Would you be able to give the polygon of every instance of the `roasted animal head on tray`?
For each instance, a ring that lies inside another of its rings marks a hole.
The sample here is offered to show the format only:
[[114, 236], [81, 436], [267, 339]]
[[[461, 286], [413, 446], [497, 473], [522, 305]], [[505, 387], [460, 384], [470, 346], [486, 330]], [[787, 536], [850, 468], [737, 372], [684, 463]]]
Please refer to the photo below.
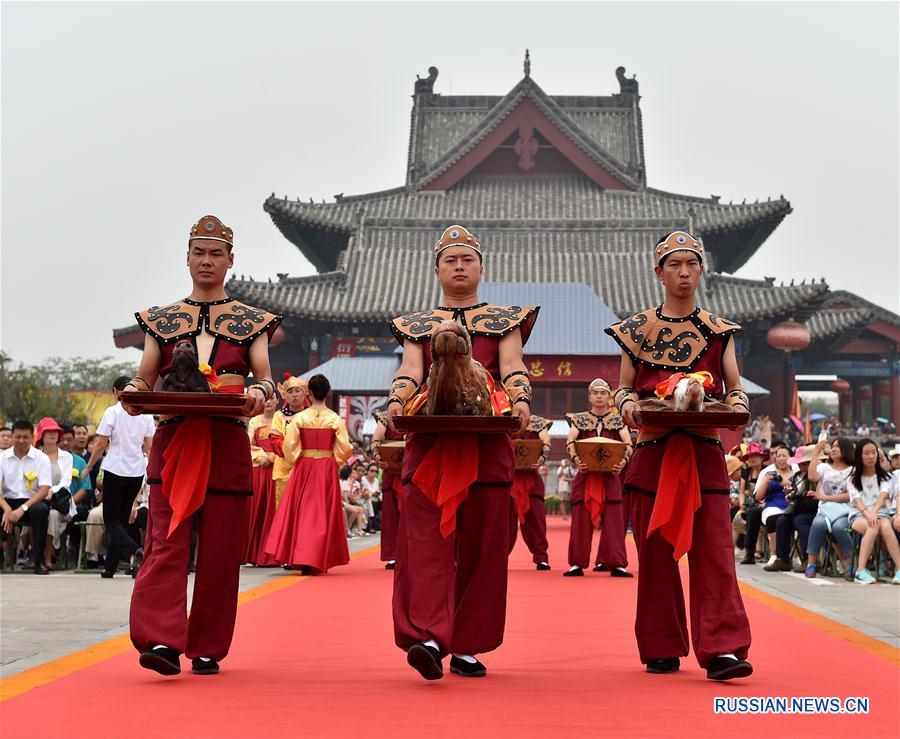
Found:
[[490, 396], [485, 369], [473, 359], [471, 337], [463, 326], [455, 321], [447, 320], [440, 323], [434, 330], [431, 340], [432, 364], [427, 382], [428, 396], [426, 411], [428, 415], [456, 415], [483, 416], [492, 415]]
[[705, 392], [702, 384], [697, 379], [689, 377], [684, 377], [677, 382], [673, 395], [673, 409], [676, 411], [702, 411], [705, 397]]
[[199, 369], [197, 354], [192, 342], [186, 339], [180, 339], [174, 346], [172, 368], [166, 376], [163, 383], [163, 390], [171, 392], [211, 392], [208, 382]]

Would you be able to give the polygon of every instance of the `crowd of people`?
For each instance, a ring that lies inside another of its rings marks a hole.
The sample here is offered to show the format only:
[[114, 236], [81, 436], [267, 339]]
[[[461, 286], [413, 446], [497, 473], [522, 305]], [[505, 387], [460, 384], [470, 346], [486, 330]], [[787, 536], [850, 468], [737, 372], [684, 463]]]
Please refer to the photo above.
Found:
[[[897, 508], [900, 495], [900, 445], [886, 451], [869, 437], [854, 442], [846, 437], [831, 437], [823, 430], [816, 444], [801, 445], [792, 450], [785, 442], [776, 439], [767, 445], [751, 439], [733, 449], [726, 459], [731, 480], [733, 541], [742, 565], [754, 565], [761, 559], [765, 561], [764, 569], [769, 572], [794, 571], [815, 579], [827, 561], [833, 561], [833, 569], [848, 580], [861, 584], [875, 584], [881, 574], [889, 575], [893, 563], [893, 584], [900, 584], [900, 513]], [[879, 560], [870, 559], [879, 541], [887, 556]], [[859, 547], [854, 558], [854, 533], [858, 536]]]
[[[763, 563], [768, 572], [794, 571], [813, 579], [825, 569], [857, 583], [870, 585], [894, 566], [893, 582], [900, 584], [900, 516], [897, 509], [900, 486], [900, 444], [886, 451], [870, 438], [855, 441], [832, 432], [841, 430], [833, 417], [824, 422], [818, 443], [792, 447], [776, 435], [772, 420], [762, 414], [747, 427], [743, 442], [725, 458], [730, 476], [733, 540], [740, 565]], [[99, 570], [103, 578], [113, 577], [123, 562], [126, 575], [136, 576], [142, 557], [148, 510], [147, 460], [157, 418], [127, 415], [118, 401], [105, 412], [95, 434], [84, 424], [66, 424], [47, 417], [35, 424], [23, 419], [0, 429], [0, 450], [2, 465], [4, 540], [19, 526], [14, 555], [17, 565], [31, 564], [38, 575], [78, 560], [82, 524], [85, 538], [83, 568]], [[291, 417], [290, 397], [299, 413], [309, 401], [306, 383], [296, 383], [297, 390], [284, 389], [284, 407], [277, 412], [275, 399], [249, 424], [255, 473], [272, 492], [270, 511], [252, 517], [245, 563], [260, 566], [293, 566], [264, 551], [281, 496], [276, 495], [279, 479], [286, 485], [294, 466], [285, 461], [283, 446], [260, 438], [259, 429], [276, 429], [274, 438], [282, 437]], [[348, 439], [348, 455], [338, 466], [338, 482], [346, 539], [366, 537], [381, 531], [383, 469], [375, 443], [369, 448]], [[537, 472], [545, 480], [555, 478], [545, 489], [558, 499], [563, 521], [571, 515], [570, 495], [577, 470], [567, 457], [555, 465], [543, 464]], [[886, 555], [877, 561], [869, 559], [878, 548]], [[113, 390], [118, 394], [127, 378], [120, 378]], [[281, 425], [272, 426], [276, 414], [282, 414]]]

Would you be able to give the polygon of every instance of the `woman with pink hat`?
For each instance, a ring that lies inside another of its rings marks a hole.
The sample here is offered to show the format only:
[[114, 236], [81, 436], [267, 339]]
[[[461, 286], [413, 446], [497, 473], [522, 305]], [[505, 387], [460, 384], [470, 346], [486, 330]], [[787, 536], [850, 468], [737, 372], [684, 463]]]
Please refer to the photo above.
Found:
[[761, 473], [766, 454], [759, 442], [751, 442], [738, 457], [745, 465], [742, 470], [739, 491], [739, 502], [740, 510], [733, 518], [734, 543], [736, 547], [744, 547], [746, 555], [742, 563], [747, 564], [755, 564], [755, 555], [756, 543], [747, 541], [746, 530], [752, 519], [755, 519], [752, 528], [759, 531], [762, 508], [756, 502], [753, 493]]
[[[44, 551], [44, 567], [52, 569], [54, 551], [60, 547], [62, 534], [71, 518], [76, 514], [76, 507], [69, 489], [72, 483], [73, 463], [72, 455], [58, 446], [64, 431], [52, 417], [45, 417], [38, 422], [34, 435], [34, 446], [42, 451], [50, 459], [51, 475], [51, 486], [46, 501], [49, 508], [48, 531]], [[39, 547], [41, 542], [33, 542], [33, 546]]]

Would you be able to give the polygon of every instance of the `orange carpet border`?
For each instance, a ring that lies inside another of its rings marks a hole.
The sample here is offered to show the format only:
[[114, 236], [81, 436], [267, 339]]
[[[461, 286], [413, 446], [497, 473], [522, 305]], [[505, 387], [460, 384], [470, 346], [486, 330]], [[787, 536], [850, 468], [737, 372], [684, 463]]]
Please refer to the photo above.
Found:
[[[0, 679], [0, 703], [52, 682], [73, 673], [89, 667], [124, 653], [133, 648], [128, 633], [101, 642], [7, 677]], [[302, 575], [298, 576], [286, 573], [271, 581], [239, 593], [238, 602], [239, 606], [266, 596], [298, 583], [311, 577]], [[376, 551], [379, 545], [373, 544], [352, 554], [351, 560]]]

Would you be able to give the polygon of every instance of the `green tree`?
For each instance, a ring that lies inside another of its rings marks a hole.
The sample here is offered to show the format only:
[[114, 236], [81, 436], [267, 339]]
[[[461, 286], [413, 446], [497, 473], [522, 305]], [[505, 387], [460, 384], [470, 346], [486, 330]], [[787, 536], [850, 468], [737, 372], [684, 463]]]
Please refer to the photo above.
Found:
[[115, 378], [121, 375], [133, 376], [137, 370], [136, 363], [114, 362], [112, 356], [95, 359], [81, 357], [68, 359], [52, 357], [36, 365], [16, 364], [5, 352], [0, 352], [0, 417], [6, 421], [23, 418], [35, 421], [47, 415], [69, 423], [86, 421], [77, 410], [70, 395], [72, 391], [109, 390]]

